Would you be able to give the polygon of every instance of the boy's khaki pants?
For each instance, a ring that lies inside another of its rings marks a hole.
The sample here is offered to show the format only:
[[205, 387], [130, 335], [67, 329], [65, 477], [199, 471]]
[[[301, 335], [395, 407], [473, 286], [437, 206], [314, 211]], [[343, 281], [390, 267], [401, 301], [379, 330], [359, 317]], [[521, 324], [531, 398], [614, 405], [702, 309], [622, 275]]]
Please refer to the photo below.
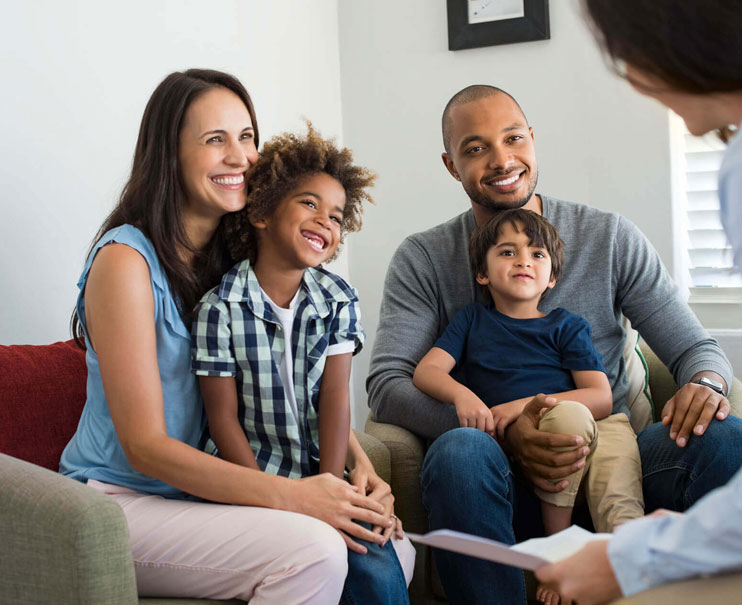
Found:
[[542, 500], [558, 506], [569, 507], [574, 505], [581, 484], [596, 532], [609, 532], [622, 523], [644, 515], [641, 463], [635, 434], [625, 414], [615, 414], [596, 422], [589, 409], [581, 403], [572, 401], [562, 401], [544, 411], [538, 429], [554, 433], [580, 435], [591, 450], [584, 467], [566, 478], [569, 482], [569, 486], [557, 494], [536, 489], [537, 496]]

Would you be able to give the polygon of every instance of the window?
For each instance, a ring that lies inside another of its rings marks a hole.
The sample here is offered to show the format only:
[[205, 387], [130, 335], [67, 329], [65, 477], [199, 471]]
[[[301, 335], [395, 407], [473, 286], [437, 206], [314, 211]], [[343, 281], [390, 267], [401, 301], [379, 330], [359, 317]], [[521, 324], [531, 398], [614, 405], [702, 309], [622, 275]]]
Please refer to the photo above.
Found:
[[680, 118], [671, 113], [670, 124], [672, 155], [675, 237], [675, 279], [689, 292], [689, 303], [707, 328], [742, 328], [742, 273], [733, 268], [731, 250], [721, 224], [718, 196], [718, 173], [726, 146], [713, 132], [698, 138], [691, 135]]
[[673, 126], [680, 129], [676, 136], [680, 141], [680, 158], [682, 179], [678, 184], [681, 205], [685, 211], [684, 219], [686, 235], [687, 265], [685, 269], [689, 274], [689, 278], [684, 280], [691, 289], [714, 287], [742, 287], [742, 274], [732, 268], [732, 252], [721, 225], [718, 196], [718, 173], [726, 145], [719, 140], [715, 133], [709, 133], [700, 138], [690, 135], [682, 122]]

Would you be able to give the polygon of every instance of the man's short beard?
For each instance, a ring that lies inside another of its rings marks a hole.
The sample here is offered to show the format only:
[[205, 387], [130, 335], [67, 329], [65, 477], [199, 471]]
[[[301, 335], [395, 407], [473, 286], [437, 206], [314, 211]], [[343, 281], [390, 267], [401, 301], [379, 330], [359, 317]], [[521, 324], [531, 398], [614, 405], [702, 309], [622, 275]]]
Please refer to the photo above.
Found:
[[538, 172], [535, 172], [534, 178], [530, 181], [527, 195], [521, 198], [506, 202], [495, 201], [490, 197], [480, 190], [471, 190], [462, 180], [462, 186], [472, 202], [476, 203], [486, 209], [494, 211], [501, 211], [511, 209], [515, 209], [523, 207], [531, 198], [537, 185], [538, 177]]

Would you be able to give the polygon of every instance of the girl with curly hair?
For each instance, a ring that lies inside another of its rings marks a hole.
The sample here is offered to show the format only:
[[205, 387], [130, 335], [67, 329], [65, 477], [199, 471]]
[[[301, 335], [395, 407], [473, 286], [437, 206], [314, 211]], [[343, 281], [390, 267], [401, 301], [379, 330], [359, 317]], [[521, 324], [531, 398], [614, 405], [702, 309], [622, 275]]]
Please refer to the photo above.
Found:
[[[354, 438], [350, 429], [349, 382], [352, 356], [361, 349], [364, 339], [357, 293], [346, 281], [321, 266], [334, 258], [347, 232], [359, 230], [363, 201], [372, 201], [365, 189], [372, 185], [376, 175], [352, 162], [352, 153], [323, 138], [308, 124], [308, 135], [283, 134], [266, 143], [260, 158], [247, 173], [249, 185], [246, 208], [228, 217], [225, 234], [233, 258], [239, 261], [198, 304], [192, 329], [194, 373], [198, 375], [208, 418], [209, 437], [204, 450], [241, 466], [275, 475], [298, 479], [328, 473], [342, 480], [346, 467], [355, 468], [355, 455], [348, 445]], [[382, 536], [382, 545], [354, 540], [339, 527], [348, 548], [348, 574], [341, 602], [405, 603], [414, 560], [414, 551], [393, 511], [393, 498], [385, 483], [373, 482], [363, 474], [351, 471], [347, 480], [360, 493], [381, 503], [394, 526], [366, 525], [370, 536]]]

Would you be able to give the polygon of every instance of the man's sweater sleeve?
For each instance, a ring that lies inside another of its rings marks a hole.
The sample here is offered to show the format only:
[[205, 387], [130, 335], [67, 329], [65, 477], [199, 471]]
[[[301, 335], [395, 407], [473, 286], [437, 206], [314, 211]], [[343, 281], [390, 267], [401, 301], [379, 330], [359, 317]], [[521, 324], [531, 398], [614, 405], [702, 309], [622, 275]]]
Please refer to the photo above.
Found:
[[731, 386], [732, 370], [728, 360], [716, 341], [710, 337], [682, 297], [677, 287], [662, 264], [659, 255], [639, 229], [625, 218], [620, 217], [617, 229], [616, 246], [614, 253], [614, 274], [617, 280], [617, 302], [623, 313], [672, 373], [678, 385], [684, 385], [699, 371], [714, 371], [721, 375], [727, 383]]
[[427, 438], [433, 438], [458, 425], [454, 407], [441, 403], [418, 390], [412, 383], [412, 377], [417, 364], [433, 345], [440, 331], [440, 310], [435, 271], [430, 258], [422, 246], [413, 239], [408, 237], [401, 245], [391, 260], [385, 281], [378, 326], [366, 385], [373, 417], [377, 421], [401, 426]]

